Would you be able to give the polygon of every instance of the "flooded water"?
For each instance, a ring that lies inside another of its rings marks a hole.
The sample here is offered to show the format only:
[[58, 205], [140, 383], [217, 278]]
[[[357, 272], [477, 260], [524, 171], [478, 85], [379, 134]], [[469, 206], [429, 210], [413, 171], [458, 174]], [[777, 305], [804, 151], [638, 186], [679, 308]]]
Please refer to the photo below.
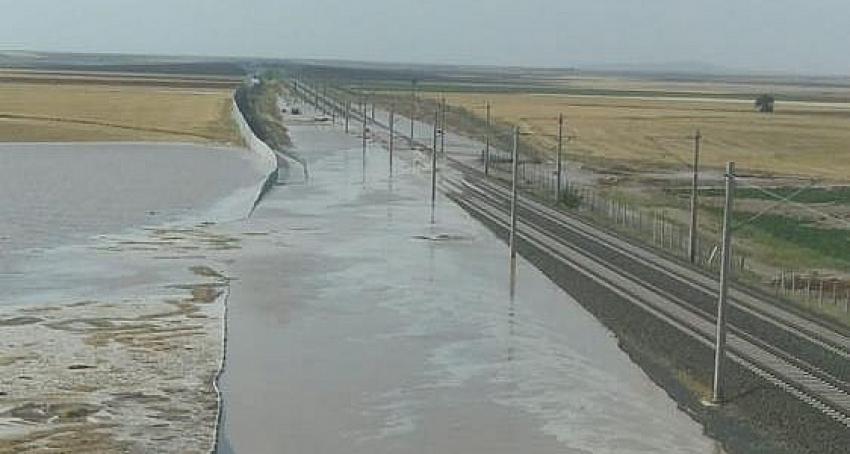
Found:
[[246, 149], [182, 144], [0, 144], [0, 289], [0, 305], [6, 306], [36, 303], [54, 303], [89, 298], [101, 298], [109, 294], [144, 296], [179, 278], [172, 266], [142, 264], [129, 252], [106, 254], [117, 249], [142, 250], [149, 239], [142, 235], [142, 243], [135, 245], [129, 240], [115, 244], [110, 235], [139, 233], [145, 227], [192, 227], [198, 224], [239, 219], [247, 216], [265, 176], [261, 162]]
[[[0, 306], [34, 302], [67, 303], [91, 298], [116, 304], [141, 300], [168, 301], [177, 289], [198, 279], [193, 270], [212, 269], [229, 277], [228, 358], [222, 385], [225, 405], [219, 452], [255, 453], [306, 452], [335, 453], [533, 453], [716, 452], [715, 444], [618, 349], [615, 338], [566, 294], [521, 259], [515, 293], [510, 290], [506, 246], [457, 207], [441, 197], [432, 223], [426, 175], [408, 150], [400, 152], [393, 179], [388, 178], [387, 152], [371, 145], [364, 162], [359, 139], [325, 127], [292, 126], [298, 154], [310, 164], [310, 181], [286, 184], [272, 191], [251, 218], [211, 226], [202, 222], [242, 218], [263, 176], [246, 150], [164, 145], [0, 145], [0, 231], [3, 235], [0, 262]], [[141, 226], [172, 224], [172, 229], [136, 229]]]
[[112, 233], [134, 226], [163, 224], [177, 221], [193, 214], [206, 213], [203, 217], [214, 220], [239, 218], [239, 213], [228, 213], [223, 209], [218, 213], [208, 213], [217, 204], [244, 186], [253, 188], [262, 176], [248, 151], [230, 148], [179, 144], [100, 144], [0, 144], [0, 250], [7, 252], [36, 248], [42, 249], [78, 242], [99, 234]]
[[551, 453], [719, 453], [715, 443], [617, 347], [617, 340], [570, 297], [523, 260], [519, 260], [516, 293], [511, 292], [506, 246], [456, 206], [440, 196], [432, 224], [427, 175], [415, 165], [410, 151], [401, 151], [393, 178], [388, 177], [387, 152], [372, 145], [363, 158], [358, 139], [327, 127], [293, 126], [290, 130], [300, 156], [310, 163], [311, 181], [278, 187], [239, 229], [267, 235], [258, 246], [245, 245], [229, 272], [239, 279], [233, 282], [229, 304], [227, 365], [221, 382], [225, 401], [224, 424], [220, 440], [221, 453]]
[[256, 158], [243, 149], [182, 144], [146, 144], [81, 143], [77, 144], [0, 144], [0, 256], [0, 273], [13, 273], [9, 268], [18, 256], [35, 254], [48, 249], [82, 243], [102, 234], [118, 233], [134, 227], [167, 225], [173, 223], [212, 222], [237, 219], [247, 215], [257, 188], [264, 176]]

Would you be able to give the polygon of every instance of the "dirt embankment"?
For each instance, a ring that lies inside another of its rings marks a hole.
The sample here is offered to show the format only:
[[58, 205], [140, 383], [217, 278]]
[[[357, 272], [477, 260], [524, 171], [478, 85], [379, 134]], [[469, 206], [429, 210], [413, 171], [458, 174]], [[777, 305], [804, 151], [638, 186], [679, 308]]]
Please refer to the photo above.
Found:
[[236, 102], [247, 122], [256, 136], [274, 150], [283, 150], [291, 147], [291, 140], [283, 123], [281, 114], [277, 103], [281, 89], [278, 82], [271, 80], [266, 80], [256, 85], [246, 85], [239, 88], [235, 95]]

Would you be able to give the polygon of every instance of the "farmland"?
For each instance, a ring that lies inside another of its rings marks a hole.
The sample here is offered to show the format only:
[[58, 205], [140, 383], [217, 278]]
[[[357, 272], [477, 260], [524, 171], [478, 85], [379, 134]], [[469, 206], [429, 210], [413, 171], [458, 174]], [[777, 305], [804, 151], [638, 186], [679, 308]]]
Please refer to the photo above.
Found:
[[120, 77], [112, 77], [108, 80], [87, 80], [78, 76], [73, 78], [60, 77], [51, 79], [50, 83], [40, 80], [24, 82], [0, 82], [0, 141], [11, 142], [92, 141], [150, 141], [218, 143], [237, 143], [239, 139], [231, 118], [232, 88], [174, 87], [154, 85], [125, 85]]
[[633, 168], [647, 170], [685, 168], [692, 158], [691, 137], [698, 128], [704, 136], [702, 162], [709, 167], [721, 168], [726, 161], [735, 160], [740, 170], [768, 176], [780, 175], [845, 180], [850, 173], [850, 104], [833, 103], [821, 106], [814, 103], [793, 102], [779, 103], [775, 114], [761, 114], [754, 112], [752, 99], [709, 99], [696, 94], [694, 98], [630, 97], [520, 93], [511, 94], [447, 93], [445, 97], [450, 105], [463, 107], [472, 112], [484, 113], [479, 107], [488, 101], [492, 104], [494, 119], [498, 122], [517, 124], [537, 135], [531, 137], [543, 150], [556, 150], [557, 116], [563, 112], [566, 123], [566, 135], [573, 136], [567, 148], [567, 154], [584, 161], [626, 164]]

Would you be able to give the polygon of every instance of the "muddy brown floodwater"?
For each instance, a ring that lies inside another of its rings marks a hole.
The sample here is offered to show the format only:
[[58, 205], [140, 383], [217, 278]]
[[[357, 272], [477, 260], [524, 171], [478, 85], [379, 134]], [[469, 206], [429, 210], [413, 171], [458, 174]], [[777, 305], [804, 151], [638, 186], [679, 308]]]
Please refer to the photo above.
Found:
[[226, 406], [218, 450], [223, 453], [579, 453], [720, 453], [715, 443], [617, 347], [617, 340], [575, 301], [526, 262], [519, 260], [516, 293], [510, 291], [506, 246], [449, 200], [439, 196], [433, 225], [431, 219], [426, 167], [409, 149], [400, 151], [393, 179], [388, 178], [387, 151], [371, 144], [364, 163], [358, 139], [329, 126], [292, 125], [290, 129], [298, 154], [310, 164], [310, 181], [276, 187], [249, 220], [230, 227], [235, 232], [252, 232], [257, 236], [242, 242], [239, 254], [229, 263], [228, 274], [239, 279], [232, 282], [229, 303], [227, 361], [221, 382]]

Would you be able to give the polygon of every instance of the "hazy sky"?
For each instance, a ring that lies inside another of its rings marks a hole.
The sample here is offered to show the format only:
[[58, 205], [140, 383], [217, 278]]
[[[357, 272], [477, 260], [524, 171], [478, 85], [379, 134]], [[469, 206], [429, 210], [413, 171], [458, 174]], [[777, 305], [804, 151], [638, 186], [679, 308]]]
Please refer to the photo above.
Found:
[[286, 57], [293, 58], [329, 58], [409, 62], [552, 66], [566, 66], [605, 63], [646, 64], [676, 62], [699, 62], [741, 69], [819, 73], [850, 74], [850, 0], [329, 0], [0, 0], [0, 49]]

